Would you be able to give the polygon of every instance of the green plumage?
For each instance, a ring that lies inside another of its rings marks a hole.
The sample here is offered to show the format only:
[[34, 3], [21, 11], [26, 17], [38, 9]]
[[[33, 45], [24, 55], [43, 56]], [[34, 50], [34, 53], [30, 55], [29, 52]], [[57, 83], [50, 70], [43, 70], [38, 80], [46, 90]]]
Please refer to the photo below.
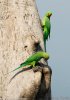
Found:
[[50, 17], [52, 14], [51, 12], [47, 12], [43, 18], [42, 21], [42, 27], [44, 35], [43, 34], [44, 41], [45, 53], [46, 51], [46, 40], [48, 40], [48, 36], [50, 39], [50, 32], [51, 28]]
[[40, 52], [37, 52], [31, 56], [24, 62], [21, 64], [19, 64], [21, 65], [12, 71], [10, 72], [12, 72], [18, 69], [28, 65], [35, 67], [35, 65], [41, 58], [45, 58], [47, 61], [49, 59], [49, 55], [46, 53], [42, 51], [38, 51]]

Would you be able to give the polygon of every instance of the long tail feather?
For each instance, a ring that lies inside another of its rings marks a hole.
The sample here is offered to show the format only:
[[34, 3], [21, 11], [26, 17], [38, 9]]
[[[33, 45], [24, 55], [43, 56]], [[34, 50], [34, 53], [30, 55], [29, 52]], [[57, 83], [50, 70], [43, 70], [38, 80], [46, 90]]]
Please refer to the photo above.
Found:
[[46, 53], [46, 40], [44, 40], [44, 45], [45, 51]]
[[9, 74], [17, 70], [18, 69], [23, 67], [27, 65], [25, 63], [21, 63], [19, 67], [15, 68], [15, 69], [8, 73], [6, 74]]

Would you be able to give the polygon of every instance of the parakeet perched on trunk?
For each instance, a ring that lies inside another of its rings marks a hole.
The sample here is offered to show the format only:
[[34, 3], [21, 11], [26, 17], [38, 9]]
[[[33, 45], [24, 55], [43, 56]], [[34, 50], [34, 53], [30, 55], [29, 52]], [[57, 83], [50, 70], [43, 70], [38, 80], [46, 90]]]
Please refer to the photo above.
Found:
[[35, 67], [35, 65], [41, 58], [45, 58], [47, 61], [49, 58], [49, 57], [48, 53], [42, 52], [44, 51], [41, 51], [37, 52], [31, 56], [24, 62], [21, 64], [19, 64], [21, 65], [12, 71], [10, 72], [16, 71], [18, 69], [28, 65]]
[[50, 39], [50, 31], [51, 27], [50, 18], [52, 14], [51, 12], [47, 12], [43, 18], [42, 21], [42, 27], [44, 35], [43, 34], [44, 41], [45, 53], [46, 51], [46, 40], [48, 40], [48, 36]]

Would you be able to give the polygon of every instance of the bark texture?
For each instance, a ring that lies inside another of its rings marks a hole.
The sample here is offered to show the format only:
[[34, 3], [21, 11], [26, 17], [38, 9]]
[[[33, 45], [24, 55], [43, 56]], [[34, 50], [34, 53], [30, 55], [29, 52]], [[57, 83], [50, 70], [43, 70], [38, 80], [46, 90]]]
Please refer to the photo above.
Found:
[[[48, 90], [49, 86], [50, 88], [51, 78], [51, 73], [50, 69], [45, 67], [46, 68], [40, 68], [42, 69], [35, 72], [31, 69], [26, 71], [20, 71], [19, 69], [20, 73], [18, 73], [18, 70], [14, 72], [10, 74], [6, 74], [10, 71], [14, 69], [18, 66], [25, 60], [26, 60], [28, 56], [32, 54], [38, 50], [44, 50], [43, 40], [43, 36], [40, 24], [40, 21], [38, 13], [35, 2], [34, 0], [0, 0], [0, 98], [4, 100], [20, 100], [21, 97], [21, 100], [33, 100], [37, 99], [39, 100], [39, 98], [37, 94], [40, 94], [40, 98], [41, 98], [44, 96], [41, 97], [41, 93], [39, 91], [40, 89], [44, 89], [44, 91]], [[10, 80], [15, 74], [15, 76], [10, 82]], [[44, 86], [42, 83], [44, 82], [45, 84]], [[40, 88], [43, 86], [44, 88]], [[41, 81], [44, 80], [43, 82]], [[41, 99], [44, 100], [46, 99]], [[46, 94], [45, 92], [44, 94]]]

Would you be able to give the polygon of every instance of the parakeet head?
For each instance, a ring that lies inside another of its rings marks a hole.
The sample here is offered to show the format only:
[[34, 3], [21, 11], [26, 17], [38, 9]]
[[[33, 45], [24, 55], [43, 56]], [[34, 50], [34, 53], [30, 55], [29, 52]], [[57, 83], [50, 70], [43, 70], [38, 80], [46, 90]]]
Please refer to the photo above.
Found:
[[49, 12], [46, 13], [46, 17], [49, 17], [50, 18], [52, 14], [53, 13], [49, 11]]
[[47, 61], [49, 58], [49, 57], [48, 53], [44, 52], [43, 51], [43, 56]]

